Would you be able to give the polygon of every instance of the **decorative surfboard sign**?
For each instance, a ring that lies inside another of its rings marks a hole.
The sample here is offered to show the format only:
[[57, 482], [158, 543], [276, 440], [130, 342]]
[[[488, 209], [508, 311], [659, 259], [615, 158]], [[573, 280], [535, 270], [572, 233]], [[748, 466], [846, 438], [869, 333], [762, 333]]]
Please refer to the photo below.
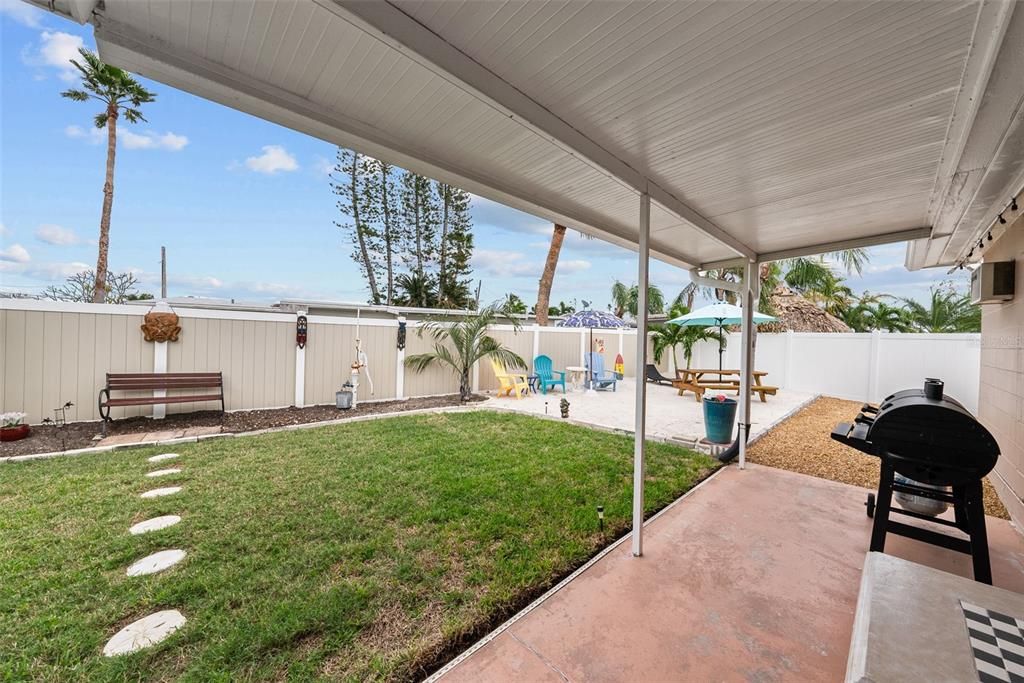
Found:
[[616, 379], [620, 380], [624, 378], [624, 359], [622, 354], [617, 354], [615, 358], [614, 365], [614, 372]]

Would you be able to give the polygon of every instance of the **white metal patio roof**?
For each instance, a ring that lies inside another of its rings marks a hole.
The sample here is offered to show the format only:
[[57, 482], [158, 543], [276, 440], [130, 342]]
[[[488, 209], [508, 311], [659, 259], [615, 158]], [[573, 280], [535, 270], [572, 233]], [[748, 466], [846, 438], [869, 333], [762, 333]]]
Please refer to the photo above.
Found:
[[651, 247], [656, 258], [688, 267], [746, 256], [767, 259], [850, 241], [861, 245], [919, 238], [908, 250], [908, 267], [955, 263], [1024, 181], [1024, 9], [1004, 0], [938, 1], [591, 2], [266, 0], [33, 0], [60, 13], [93, 23], [102, 59], [175, 87], [455, 184], [481, 195], [635, 249], [638, 237], [638, 193], [648, 187], [653, 201]]

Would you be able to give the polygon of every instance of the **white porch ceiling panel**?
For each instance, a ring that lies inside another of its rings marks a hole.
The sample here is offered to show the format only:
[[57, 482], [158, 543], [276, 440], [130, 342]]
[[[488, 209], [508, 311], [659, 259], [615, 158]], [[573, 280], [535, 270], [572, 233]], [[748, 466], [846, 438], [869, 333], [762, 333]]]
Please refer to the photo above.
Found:
[[[778, 252], [945, 223], [933, 208], [941, 205], [978, 107], [965, 106], [983, 93], [991, 64], [1014, 6], [998, 0], [843, 1], [566, 2], [391, 0], [404, 20], [501, 83], [574, 134], [560, 140], [427, 55], [380, 25], [381, 7], [336, 0], [107, 0], [92, 16], [102, 57], [113, 63], [276, 122], [466, 187], [475, 193], [635, 248], [638, 222], [637, 177], [644, 177], [666, 193], [667, 205], [652, 204], [652, 245], [656, 258], [687, 266], [735, 257], [730, 241], [758, 253]], [[949, 247], [920, 249], [919, 266], [951, 260]], [[581, 134], [596, 156], [565, 142]], [[1015, 61], [1002, 74], [1021, 77]], [[960, 225], [946, 228], [943, 247]]]
[[[497, 109], [315, 3], [302, 0], [263, 1], [109, 0], [95, 24], [101, 54], [107, 61], [196, 94], [435, 177], [455, 182], [479, 194], [634, 249], [639, 211], [637, 192], [503, 114]], [[654, 230], [676, 225], [670, 241], [657, 240], [657, 258], [682, 266], [734, 256], [733, 251], [706, 237], [660, 206], [651, 212]]]
[[670, 191], [760, 253], [926, 225], [928, 204], [978, 12], [976, 2], [698, 2], [636, 3], [432, 2], [396, 0], [395, 4], [468, 55]]

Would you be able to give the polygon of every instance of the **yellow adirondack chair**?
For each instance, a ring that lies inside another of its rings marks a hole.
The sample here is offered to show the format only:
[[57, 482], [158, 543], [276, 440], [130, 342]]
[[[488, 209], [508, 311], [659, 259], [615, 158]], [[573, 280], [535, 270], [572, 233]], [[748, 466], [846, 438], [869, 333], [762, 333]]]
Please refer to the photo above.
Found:
[[492, 369], [500, 384], [499, 395], [514, 395], [517, 400], [528, 394], [529, 388], [527, 376], [526, 372], [511, 372], [503, 365], [495, 359], [491, 359]]

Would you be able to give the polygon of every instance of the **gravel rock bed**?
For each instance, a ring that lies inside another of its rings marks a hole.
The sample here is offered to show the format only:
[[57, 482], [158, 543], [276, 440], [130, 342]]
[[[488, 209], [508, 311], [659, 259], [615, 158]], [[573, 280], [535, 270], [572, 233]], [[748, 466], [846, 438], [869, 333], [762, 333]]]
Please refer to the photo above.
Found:
[[[208, 411], [172, 414], [159, 421], [144, 417], [120, 419], [108, 424], [107, 435], [111, 436], [144, 432], [219, 426], [222, 432], [234, 433], [362, 416], [461, 405], [460, 396], [450, 395], [388, 401], [360, 403], [355, 410], [342, 411], [331, 405], [230, 412]], [[60, 428], [46, 425], [33, 426], [30, 436], [19, 441], [3, 442], [0, 446], [0, 457], [5, 457], [79, 449], [94, 446], [101, 431], [101, 422], [74, 422]], [[486, 400], [486, 396], [472, 396], [471, 403]]]
[[[776, 427], [750, 447], [747, 458], [752, 462], [875, 490], [878, 484], [879, 466], [877, 459], [858, 452], [831, 439], [829, 434], [837, 423], [850, 420], [858, 413], [862, 403], [826, 397], [821, 397]], [[984, 498], [986, 514], [1008, 520], [1009, 515], [987, 478], [984, 482]]]

